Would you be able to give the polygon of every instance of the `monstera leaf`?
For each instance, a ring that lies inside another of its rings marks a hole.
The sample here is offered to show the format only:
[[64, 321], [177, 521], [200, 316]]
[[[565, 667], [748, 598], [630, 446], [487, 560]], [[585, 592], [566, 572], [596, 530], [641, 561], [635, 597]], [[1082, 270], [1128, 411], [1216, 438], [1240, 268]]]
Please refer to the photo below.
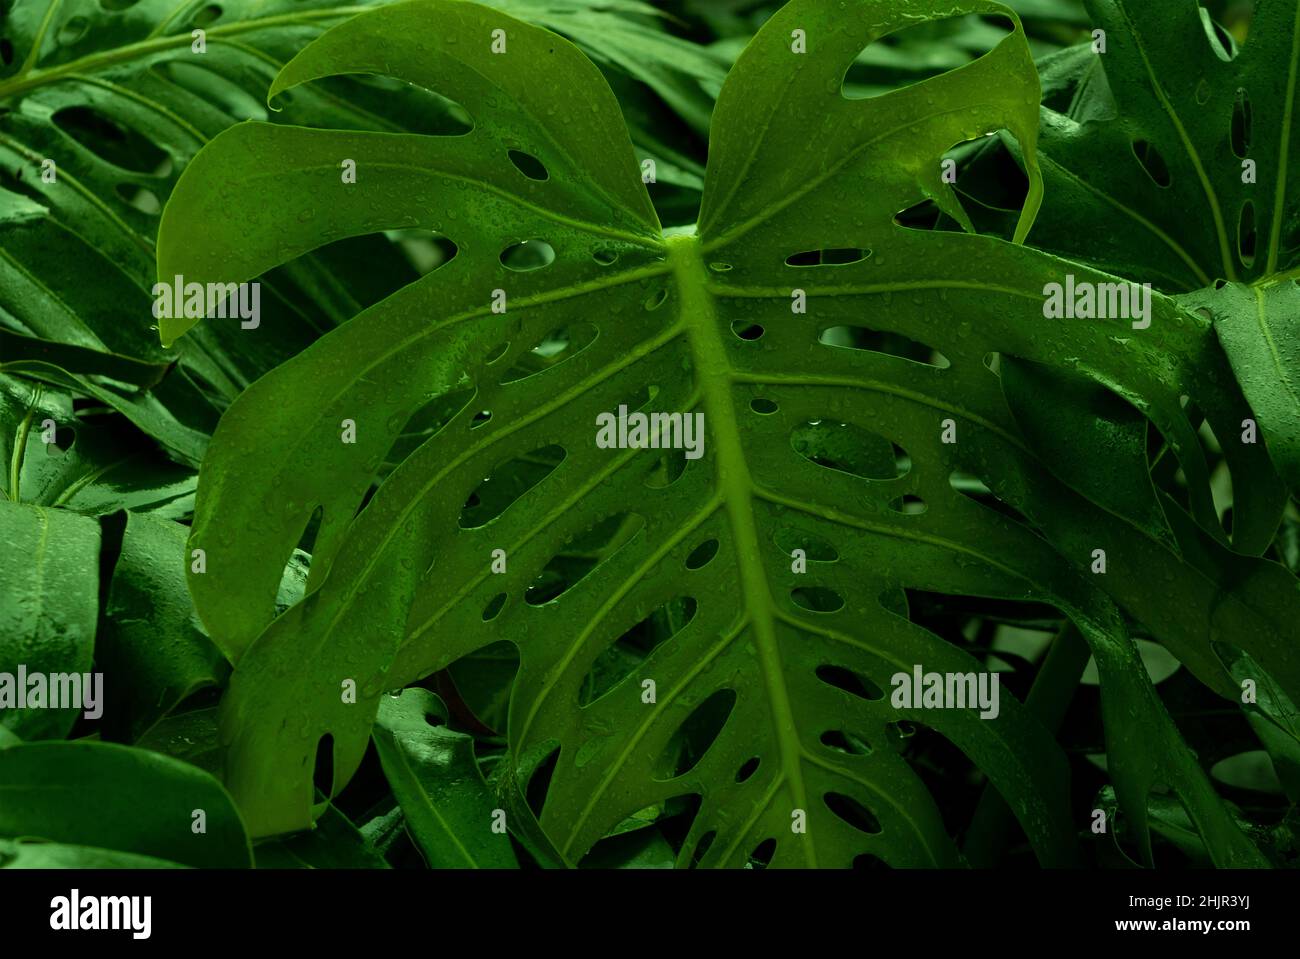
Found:
[[[1221, 431], [1246, 410], [1206, 320], [1155, 293], [1148, 323], [1048, 320], [1042, 304], [1047, 283], [1115, 278], [1022, 246], [1043, 194], [1036, 156], [1039, 84], [1018, 19], [996, 3], [789, 3], [763, 27], [730, 72], [713, 116], [704, 200], [696, 228], [661, 229], [613, 97], [596, 68], [565, 40], [475, 4], [429, 1], [384, 8], [331, 29], [294, 58], [271, 85], [269, 102], [336, 75], [391, 74], [461, 105], [473, 129], [444, 137], [242, 124], [218, 136], [185, 170], [162, 217], [158, 275], [240, 284], [336, 238], [401, 227], [435, 231], [457, 247], [450, 262], [367, 309], [249, 388], [225, 413], [203, 464], [190, 545], [207, 558], [189, 584], [203, 622], [236, 667], [222, 709], [227, 783], [256, 836], [304, 828], [312, 820], [312, 765], [332, 769], [335, 794], [358, 767], [381, 696], [504, 639], [521, 653], [508, 719], [508, 778], [540, 802], [540, 824], [569, 863], [652, 806], [687, 800], [698, 807], [678, 860], [683, 865], [957, 864], [960, 855], [935, 803], [895, 745], [905, 722], [928, 725], [970, 756], [1007, 800], [1043, 863], [1070, 863], [1074, 852], [1063, 757], [1047, 731], [1005, 691], [997, 714], [895, 707], [885, 692], [898, 672], [980, 672], [982, 663], [909, 619], [909, 589], [1053, 603], [1077, 623], [1098, 660], [1117, 796], [1147, 855], [1145, 796], [1159, 782], [1176, 791], [1217, 863], [1261, 863], [1153, 693], [1121, 616], [1088, 565], [1099, 544], [1128, 563], [1178, 561], [1157, 529], [1136, 527], [1057, 479], [1030, 454], [996, 371], [999, 353], [1106, 386], [1175, 440], [1194, 441], [1179, 398], [1191, 395]], [[865, 46], [921, 17], [994, 17], [1007, 34], [991, 51], [961, 68], [877, 98], [849, 99], [840, 91], [847, 68]], [[1028, 186], [1011, 242], [979, 234], [908, 229], [895, 215], [924, 201], [970, 227], [940, 161], [952, 146], [1004, 130], [1020, 144]], [[1180, 620], [1167, 642], [1225, 696], [1236, 687], [1209, 645], [1227, 629], [1290, 690], [1300, 682], [1276, 615], [1236, 604], [1210, 629]], [[625, 409], [703, 423], [672, 450], [597, 442], [603, 418]], [[276, 616], [283, 566], [310, 527], [312, 558], [305, 599]], [[1259, 448], [1237, 448], [1232, 469], [1269, 469]], [[176, 318], [160, 325], [169, 343], [196, 321]], [[972, 476], [1003, 503], [969, 495]]]
[[[1088, 5], [1098, 39], [1059, 58], [1044, 109], [1040, 149], [1048, 195], [1044, 214], [1030, 239], [1033, 244], [1172, 293], [1187, 293], [1186, 304], [1210, 317], [1256, 414], [1260, 432], [1293, 493], [1300, 488], [1300, 342], [1296, 281], [1300, 276], [1300, 125], [1297, 119], [1297, 75], [1300, 70], [1300, 5], [1288, 0], [1256, 2], [1247, 40], [1241, 47], [1195, 3], [1167, 7], [1125, 0], [1091, 0]], [[1220, 440], [1236, 443], [1243, 427], [1239, 424]], [[1269, 497], [1267, 487], [1251, 495]]]

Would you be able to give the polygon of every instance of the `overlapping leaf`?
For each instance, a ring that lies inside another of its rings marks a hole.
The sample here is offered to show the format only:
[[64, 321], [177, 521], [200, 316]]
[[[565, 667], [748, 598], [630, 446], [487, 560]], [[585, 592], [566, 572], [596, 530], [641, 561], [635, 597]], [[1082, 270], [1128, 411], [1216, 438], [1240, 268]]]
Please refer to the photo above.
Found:
[[[1300, 74], [1300, 5], [1288, 0], [1263, 0], [1255, 5], [1244, 44], [1240, 44], [1195, 3], [1171, 7], [1120, 0], [1091, 0], [1088, 11], [1105, 41], [1069, 51], [1051, 65], [1053, 91], [1043, 113], [1042, 153], [1049, 200], [1031, 243], [1173, 293], [1188, 293], [1187, 303], [1209, 315], [1258, 418], [1262, 436], [1293, 493], [1300, 487], [1297, 384], [1296, 281], [1300, 271], [1300, 124], [1297, 114], [1297, 78]], [[1276, 479], [1258, 472], [1250, 478], [1254, 501], [1277, 504]], [[1245, 551], [1258, 553], [1269, 540], [1256, 538], [1240, 544]], [[1225, 449], [1238, 443], [1240, 424], [1224, 440]]]
[[234, 869], [251, 865], [251, 851], [240, 817], [228, 794], [212, 776], [190, 765], [144, 750], [97, 742], [20, 743], [0, 748], [0, 788], [6, 799], [0, 807], [0, 841], [34, 839], [60, 845], [52, 849], [0, 846], [18, 854], [16, 866], [155, 867], [164, 863], [141, 861], [141, 857], [193, 866]]

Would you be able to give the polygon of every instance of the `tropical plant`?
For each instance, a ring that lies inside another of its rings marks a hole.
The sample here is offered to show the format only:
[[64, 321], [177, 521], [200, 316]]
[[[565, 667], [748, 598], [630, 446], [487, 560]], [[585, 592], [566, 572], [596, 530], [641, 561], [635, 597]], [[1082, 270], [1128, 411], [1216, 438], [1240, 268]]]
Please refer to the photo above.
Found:
[[[14, 862], [110, 855], [221, 865], [254, 852], [264, 865], [945, 866], [1002, 862], [1018, 834], [1043, 866], [1156, 856], [1227, 865], [1288, 864], [1300, 781], [1297, 486], [1300, 457], [1296, 308], [1300, 231], [1292, 156], [1300, 4], [1262, 3], [1248, 25], [1113, 0], [1089, 4], [856, 0], [843, 9], [803, 0], [769, 11], [737, 56], [727, 45], [749, 28], [724, 17], [707, 52], [642, 3], [461, 2], [189, 8], [170, 20], [146, 0], [123, 11], [17, 5], [0, 85], [0, 150], [10, 151], [0, 267], [19, 280], [0, 311], [0, 406], [13, 466], [0, 531], [30, 563], [3, 584], [13, 642], [0, 665], [105, 671], [110, 691], [103, 723], [88, 728], [72, 710], [0, 713], [23, 741], [0, 746], [0, 777], [21, 790], [37, 770], [149, 766], [165, 817], [208, 796], [232, 822], [217, 860], [163, 841], [123, 803], [91, 825], [27, 806], [0, 823], [0, 837], [41, 836], [61, 846], [13, 848]], [[147, 301], [164, 287], [265, 284], [265, 312], [253, 324]], [[914, 673], [999, 676], [1004, 694], [990, 711], [899, 700]], [[623, 431], [640, 416], [676, 427], [676, 442], [650, 446]], [[67, 275], [71, 249], [98, 258], [88, 285]], [[39, 173], [57, 144], [72, 151], [48, 183]], [[1225, 700], [1233, 710], [1209, 729], [1194, 717]], [[1267, 773], [1234, 785], [1253, 755]], [[73, 50], [93, 20], [94, 52]]]

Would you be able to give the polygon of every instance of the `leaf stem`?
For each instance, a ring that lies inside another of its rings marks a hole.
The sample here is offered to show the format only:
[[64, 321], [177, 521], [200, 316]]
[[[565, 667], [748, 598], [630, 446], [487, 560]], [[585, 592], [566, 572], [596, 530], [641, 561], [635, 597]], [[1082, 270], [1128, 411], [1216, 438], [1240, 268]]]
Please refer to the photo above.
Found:
[[15, 437], [15, 444], [11, 457], [9, 497], [11, 502], [20, 502], [20, 483], [21, 473], [25, 457], [25, 451], [35, 410], [41, 394], [41, 388], [37, 385], [26, 414], [20, 425]]

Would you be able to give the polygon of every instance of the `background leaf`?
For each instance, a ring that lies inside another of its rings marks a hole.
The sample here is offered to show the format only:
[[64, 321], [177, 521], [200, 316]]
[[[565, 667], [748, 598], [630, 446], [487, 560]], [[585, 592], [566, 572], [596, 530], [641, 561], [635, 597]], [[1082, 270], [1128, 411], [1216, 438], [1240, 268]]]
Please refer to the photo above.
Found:
[[[16, 695], [19, 667], [25, 667], [28, 675], [41, 674], [48, 698], [49, 674], [78, 673], [77, 689], [92, 666], [97, 611], [99, 528], [93, 520], [66, 512], [0, 500], [0, 673], [7, 674], [7, 692]], [[48, 709], [49, 699], [42, 708], [17, 708], [17, 700], [0, 709], [0, 722], [24, 739], [60, 738], [68, 733], [82, 712], [81, 708]]]
[[[251, 851], [238, 813], [223, 788], [212, 777], [196, 768], [154, 753], [102, 742], [25, 743], [0, 750], [0, 789], [6, 798], [0, 809], [0, 838], [38, 838], [65, 844], [129, 853], [201, 867], [230, 868], [251, 866]], [[206, 815], [206, 832], [197, 832], [193, 811], [202, 809]]]
[[430, 868], [518, 868], [507, 833], [494, 831], [494, 799], [478, 768], [472, 737], [446, 729], [446, 707], [432, 694], [420, 689], [410, 689], [381, 701], [373, 737], [384, 771], [405, 816], [408, 829]]

